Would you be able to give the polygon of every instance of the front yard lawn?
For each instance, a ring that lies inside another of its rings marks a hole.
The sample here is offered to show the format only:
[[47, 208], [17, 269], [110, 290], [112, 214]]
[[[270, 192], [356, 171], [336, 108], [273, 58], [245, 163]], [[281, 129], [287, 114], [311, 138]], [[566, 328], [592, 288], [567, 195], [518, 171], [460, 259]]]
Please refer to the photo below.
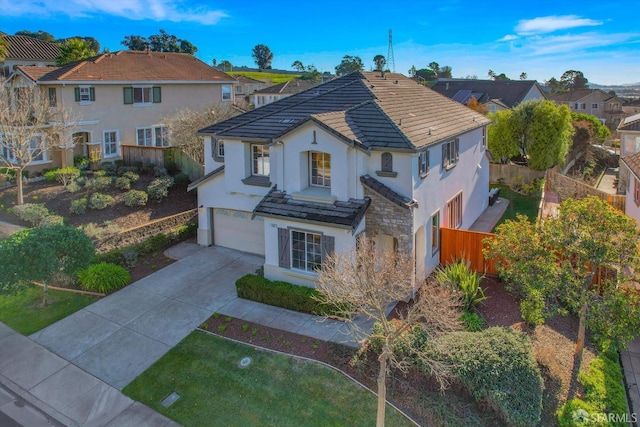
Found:
[[[145, 404], [184, 425], [261, 425], [322, 426], [331, 425], [368, 426], [375, 424], [376, 410], [376, 397], [337, 372], [321, 365], [286, 356], [258, 350], [201, 332], [196, 330], [187, 337], [123, 390], [126, 395]], [[392, 408], [387, 407], [387, 425], [414, 425]], [[181, 397], [167, 409], [160, 402], [172, 392], [176, 392]], [[251, 357], [252, 363], [243, 369], [238, 363], [245, 357]]]
[[507, 185], [500, 184], [491, 184], [489, 188], [501, 188], [499, 197], [504, 198], [509, 200], [509, 205], [506, 211], [496, 226], [501, 224], [507, 220], [515, 220], [517, 214], [521, 214], [527, 216], [530, 221], [534, 221], [538, 214], [538, 210], [541, 198], [541, 195], [531, 196], [524, 195], [514, 191]]
[[0, 295], [0, 321], [23, 335], [29, 335], [71, 314], [96, 301], [97, 297], [76, 294], [68, 292], [49, 290], [49, 303], [46, 307], [42, 307], [43, 289], [35, 285], [31, 285], [17, 295]]

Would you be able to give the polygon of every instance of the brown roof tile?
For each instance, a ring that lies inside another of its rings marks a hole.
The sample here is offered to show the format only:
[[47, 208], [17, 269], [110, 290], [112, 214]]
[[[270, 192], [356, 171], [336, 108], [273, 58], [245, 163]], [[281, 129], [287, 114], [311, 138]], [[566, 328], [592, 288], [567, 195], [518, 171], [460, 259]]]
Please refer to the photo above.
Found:
[[624, 162], [631, 171], [636, 177], [640, 178], [640, 152], [621, 157], [620, 161]]
[[409, 198], [398, 193], [393, 190], [379, 181], [369, 175], [364, 175], [360, 177], [361, 183], [367, 187], [374, 191], [383, 197], [400, 206], [408, 209], [417, 205], [417, 201]]

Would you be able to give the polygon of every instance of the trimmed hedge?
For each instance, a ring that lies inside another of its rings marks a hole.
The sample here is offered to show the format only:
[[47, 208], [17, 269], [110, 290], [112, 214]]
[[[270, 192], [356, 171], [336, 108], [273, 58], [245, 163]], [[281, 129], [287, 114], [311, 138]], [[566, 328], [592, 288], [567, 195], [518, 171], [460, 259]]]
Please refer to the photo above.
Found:
[[333, 306], [321, 303], [315, 298], [320, 298], [320, 293], [315, 289], [308, 287], [295, 285], [287, 282], [279, 281], [272, 281], [263, 277], [253, 274], [247, 274], [236, 281], [236, 288], [238, 297], [292, 310], [322, 316], [336, 316], [340, 312]]
[[82, 287], [86, 290], [105, 293], [111, 292], [121, 288], [127, 285], [131, 282], [131, 276], [126, 269], [119, 265], [108, 263], [100, 263], [89, 266], [87, 269], [78, 272], [78, 278]]
[[454, 332], [441, 337], [437, 348], [441, 349], [437, 356], [454, 367], [455, 375], [477, 400], [487, 403], [509, 426], [531, 426], [540, 423], [542, 409], [543, 381], [537, 363], [533, 354], [530, 340], [525, 334], [500, 327], [492, 327], [480, 332]]

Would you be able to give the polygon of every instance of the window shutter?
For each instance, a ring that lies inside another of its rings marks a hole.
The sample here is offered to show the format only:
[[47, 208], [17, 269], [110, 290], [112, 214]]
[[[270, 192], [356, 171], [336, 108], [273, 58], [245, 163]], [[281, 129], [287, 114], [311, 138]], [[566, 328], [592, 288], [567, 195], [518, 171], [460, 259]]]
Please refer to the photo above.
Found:
[[79, 87], [75, 87], [74, 90], [75, 102], [80, 102], [80, 89]]
[[443, 169], [447, 167], [448, 149], [449, 145], [446, 143], [445, 142], [442, 146], [442, 167]]
[[288, 229], [284, 228], [278, 228], [278, 243], [279, 263], [279, 267], [290, 269], [290, 234]]
[[123, 90], [124, 104], [133, 104], [133, 88], [131, 87], [124, 87]]
[[456, 163], [459, 159], [459, 138], [456, 138], [455, 141], [455, 151], [454, 151]]
[[161, 103], [161, 87], [153, 87], [153, 103]]
[[392, 154], [390, 153], [386, 153], [386, 152], [381, 155], [381, 170], [385, 172], [391, 172], [393, 171], [392, 160]]
[[212, 158], [216, 157], [216, 140], [213, 138], [210, 139], [211, 143], [210, 145], [211, 149]]
[[325, 261], [327, 256], [332, 255], [333, 255], [335, 248], [335, 238], [332, 236], [323, 235], [322, 238], [322, 259], [324, 263]]
[[95, 89], [94, 87], [90, 87], [89, 89], [90, 93], [90, 101], [95, 101]]
[[427, 150], [425, 151], [426, 167], [426, 173], [430, 172], [429, 171], [429, 163], [430, 161], [429, 150]]

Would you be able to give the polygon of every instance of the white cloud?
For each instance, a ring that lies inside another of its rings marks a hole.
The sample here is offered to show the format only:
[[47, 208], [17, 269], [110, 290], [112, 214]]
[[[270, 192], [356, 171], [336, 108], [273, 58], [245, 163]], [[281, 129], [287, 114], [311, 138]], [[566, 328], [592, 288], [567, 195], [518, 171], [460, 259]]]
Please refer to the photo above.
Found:
[[219, 10], [210, 10], [205, 6], [189, 7], [189, 3], [179, 0], [68, 0], [64, 1], [56, 0], [29, 0], [22, 2], [17, 2], [9, 0], [0, 0], [0, 8], [5, 16], [49, 16], [61, 14], [73, 17], [89, 17], [99, 14], [103, 14], [121, 17], [133, 20], [141, 20], [148, 19], [156, 21], [187, 22], [193, 22], [205, 25], [214, 25], [224, 18], [229, 16], [224, 12]]
[[498, 40], [498, 42], [507, 41], [511, 41], [515, 40], [519, 38], [517, 35], [505, 35], [505, 36]]
[[519, 34], [523, 35], [540, 34], [554, 32], [559, 30], [582, 27], [589, 26], [597, 26], [602, 25], [602, 22], [580, 17], [576, 15], [566, 15], [562, 16], [553, 16], [539, 17], [528, 20], [520, 20], [514, 30]]
[[534, 55], [546, 55], [582, 51], [589, 49], [616, 45], [621, 43], [630, 41], [640, 35], [633, 33], [617, 33], [611, 34], [587, 33], [578, 35], [568, 35], [544, 37], [539, 36], [528, 38], [526, 43], [523, 48], [530, 51]]

